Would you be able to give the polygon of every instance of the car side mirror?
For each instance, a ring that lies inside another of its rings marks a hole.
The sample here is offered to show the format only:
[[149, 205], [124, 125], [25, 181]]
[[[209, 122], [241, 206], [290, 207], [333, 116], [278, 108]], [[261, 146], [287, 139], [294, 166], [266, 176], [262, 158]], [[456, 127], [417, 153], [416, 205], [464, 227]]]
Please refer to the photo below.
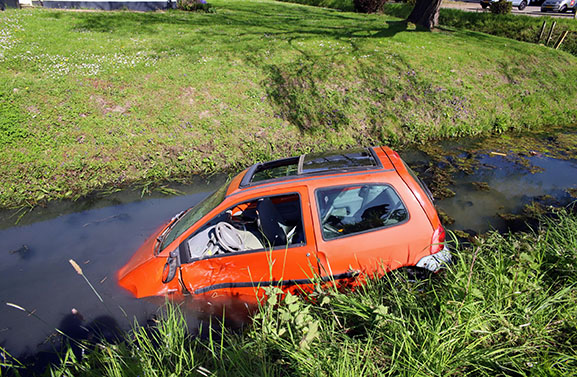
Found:
[[180, 264], [179, 257], [178, 249], [171, 252], [163, 269], [162, 276], [162, 283], [166, 284], [173, 280], [176, 274], [177, 269]]

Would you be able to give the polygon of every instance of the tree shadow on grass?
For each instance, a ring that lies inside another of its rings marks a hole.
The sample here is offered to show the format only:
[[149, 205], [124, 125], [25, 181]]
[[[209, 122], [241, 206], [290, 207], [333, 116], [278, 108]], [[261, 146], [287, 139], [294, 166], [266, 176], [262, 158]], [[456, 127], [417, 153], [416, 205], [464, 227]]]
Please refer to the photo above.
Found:
[[[73, 30], [112, 34], [124, 37], [147, 38], [147, 44], [157, 53], [176, 51], [191, 62], [195, 62], [206, 53], [224, 60], [240, 59], [258, 70], [262, 70], [267, 77], [262, 84], [266, 87], [268, 99], [282, 118], [295, 125], [304, 133], [315, 133], [316, 126], [332, 132], [343, 127], [350, 128], [355, 110], [353, 102], [356, 95], [347, 95], [348, 85], [344, 81], [332, 92], [328, 83], [338, 78], [332, 70], [341, 66], [347, 66], [345, 73], [352, 82], [366, 80], [369, 88], [360, 86], [363, 98], [376, 102], [375, 112], [379, 111], [390, 98], [389, 88], [397, 84], [382, 81], [387, 74], [369, 64], [364, 68], [361, 61], [351, 60], [351, 56], [369, 54], [374, 47], [370, 40], [392, 38], [401, 33], [423, 33], [424, 29], [416, 28], [410, 29], [405, 21], [381, 15], [367, 15], [335, 11], [284, 3], [227, 2], [225, 6], [215, 8], [217, 13], [201, 13], [174, 11], [149, 13], [119, 12], [91, 12], [65, 14], [72, 19]], [[387, 65], [407, 80], [415, 80], [406, 73], [412, 70], [399, 54], [392, 54], [381, 65]], [[268, 60], [269, 50], [289, 55], [280, 62]], [[338, 48], [319, 47], [324, 41], [337, 42]], [[382, 122], [377, 113], [367, 124]], [[420, 87], [418, 83], [408, 83], [409, 87]]]
[[[260, 37], [264, 34], [287, 38], [302, 37], [323, 37], [341, 39], [354, 38], [379, 37], [388, 36], [383, 30], [382, 19], [370, 16], [282, 3], [253, 4], [249, 3], [231, 3], [223, 8], [218, 8], [215, 14], [174, 11], [159, 13], [110, 12], [69, 13], [65, 15], [74, 19], [73, 32], [78, 30], [105, 33], [114, 33], [121, 36], [128, 35], [153, 35], [165, 32], [196, 32], [199, 37], [226, 36], [244, 39]], [[390, 36], [402, 31], [395, 21], [389, 22], [388, 30], [395, 30]], [[62, 18], [61, 13], [53, 12], [47, 14], [47, 17]]]

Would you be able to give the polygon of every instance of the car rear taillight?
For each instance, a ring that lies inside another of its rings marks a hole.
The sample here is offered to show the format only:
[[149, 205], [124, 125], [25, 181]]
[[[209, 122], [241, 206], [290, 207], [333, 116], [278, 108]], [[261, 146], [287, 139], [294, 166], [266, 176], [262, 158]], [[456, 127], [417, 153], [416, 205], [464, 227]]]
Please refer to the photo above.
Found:
[[432, 255], [433, 254], [437, 253], [443, 249], [446, 236], [445, 230], [442, 225], [438, 225], [440, 226], [434, 231], [432, 238], [430, 251]]

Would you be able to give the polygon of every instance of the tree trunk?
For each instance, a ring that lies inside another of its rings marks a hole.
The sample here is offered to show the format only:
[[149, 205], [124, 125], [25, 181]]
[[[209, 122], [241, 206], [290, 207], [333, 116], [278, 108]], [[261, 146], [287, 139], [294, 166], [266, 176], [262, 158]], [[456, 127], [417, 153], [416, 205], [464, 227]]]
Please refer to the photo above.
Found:
[[424, 27], [430, 30], [434, 28], [438, 23], [439, 11], [442, 0], [416, 0], [415, 5], [410, 15], [408, 16], [407, 21]]

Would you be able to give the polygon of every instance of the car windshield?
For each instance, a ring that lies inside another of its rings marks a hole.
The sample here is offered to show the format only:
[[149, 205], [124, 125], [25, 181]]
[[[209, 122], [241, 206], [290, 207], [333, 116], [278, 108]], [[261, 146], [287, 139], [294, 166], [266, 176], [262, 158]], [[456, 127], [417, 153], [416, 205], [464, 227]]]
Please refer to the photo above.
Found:
[[228, 184], [225, 184], [211, 195], [192, 208], [187, 211], [178, 219], [175, 222], [170, 228], [169, 232], [162, 241], [162, 245], [157, 249], [158, 251], [162, 250], [182, 234], [195, 223], [221, 203], [224, 199], [227, 190]]

